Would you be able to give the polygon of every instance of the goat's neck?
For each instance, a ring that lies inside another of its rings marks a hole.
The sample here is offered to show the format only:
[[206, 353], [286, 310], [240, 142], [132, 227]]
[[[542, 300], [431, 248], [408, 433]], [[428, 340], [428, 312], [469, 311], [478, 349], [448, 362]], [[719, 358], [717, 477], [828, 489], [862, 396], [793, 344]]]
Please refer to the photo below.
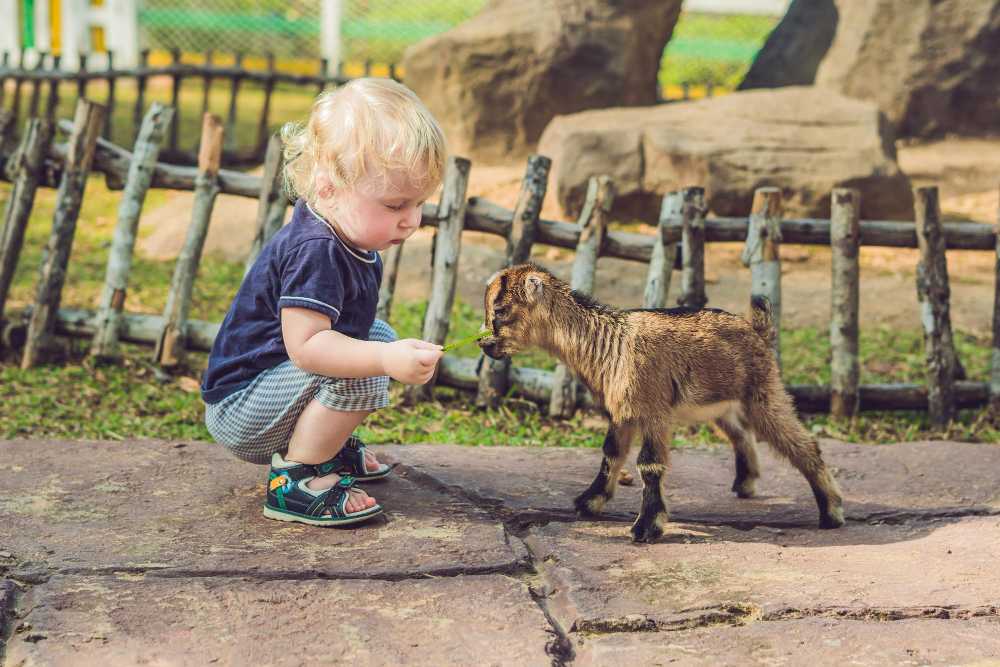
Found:
[[606, 311], [599, 311], [577, 303], [568, 296], [559, 301], [548, 326], [540, 327], [541, 346], [556, 356], [577, 373], [590, 387], [602, 391], [607, 377], [611, 374], [611, 369], [617, 366], [622, 333], [613, 315]]

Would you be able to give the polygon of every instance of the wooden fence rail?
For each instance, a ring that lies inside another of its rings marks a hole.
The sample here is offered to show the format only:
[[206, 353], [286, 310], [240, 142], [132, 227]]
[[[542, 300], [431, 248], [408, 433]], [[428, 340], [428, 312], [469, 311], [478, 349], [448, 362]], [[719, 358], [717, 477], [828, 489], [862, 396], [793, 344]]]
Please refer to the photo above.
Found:
[[[185, 81], [201, 83], [202, 101], [201, 116], [208, 111], [210, 90], [213, 82], [224, 81], [230, 83], [225, 124], [226, 145], [222, 156], [225, 164], [258, 164], [264, 159], [268, 139], [274, 89], [280, 84], [319, 89], [343, 84], [351, 79], [342, 74], [326, 75], [326, 60], [317, 60], [317, 74], [301, 74], [282, 71], [276, 68], [273, 54], [266, 54], [266, 70], [254, 70], [243, 67], [243, 53], [234, 54], [232, 67], [214, 64], [218, 54], [210, 50], [204, 54], [205, 64], [183, 63], [179, 51], [172, 51], [170, 65], [149, 67], [149, 50], [140, 53], [140, 66], [130, 68], [115, 68], [113, 53], [108, 53], [106, 68], [88, 69], [88, 54], [79, 54], [77, 71], [60, 70], [60, 57], [44, 52], [36, 53], [33, 67], [26, 66], [24, 50], [15, 64], [7, 51], [0, 57], [0, 110], [5, 107], [7, 83], [12, 81], [13, 89], [8, 106], [16, 121], [38, 116], [41, 99], [45, 98], [45, 117], [52, 121], [58, 108], [60, 83], [74, 84], [78, 99], [87, 98], [89, 84], [103, 81], [107, 91], [103, 105], [106, 109], [101, 135], [105, 139], [111, 138], [120, 98], [120, 82], [134, 81], [136, 94], [129, 120], [131, 127], [130, 138], [137, 137], [145, 109], [149, 80], [159, 78], [170, 82], [170, 105], [178, 115], [170, 129], [168, 146], [161, 148], [161, 157], [167, 162], [194, 165], [197, 161], [197, 152], [181, 147], [179, 141], [181, 91]], [[240, 147], [235, 129], [240, 111], [245, 112], [246, 104], [240, 102], [240, 92], [247, 89], [245, 83], [263, 91], [263, 99], [257, 116], [252, 143]], [[23, 101], [26, 88], [31, 88], [27, 104]], [[389, 75], [396, 78], [394, 66]]]
[[[548, 159], [532, 155], [515, 211], [465, 195], [471, 164], [463, 158], [450, 158], [440, 205], [424, 205], [424, 224], [435, 229], [431, 296], [422, 330], [426, 339], [442, 343], [447, 337], [461, 251], [461, 231], [478, 231], [502, 236], [508, 243], [507, 264], [525, 261], [536, 243], [577, 250], [572, 282], [578, 289], [591, 290], [599, 257], [613, 257], [649, 263], [643, 307], [664, 307], [677, 252], [683, 251], [680, 301], [697, 307], [704, 304], [704, 242], [744, 241], [744, 261], [751, 267], [752, 295], [768, 296], [774, 306], [776, 330], [780, 325], [780, 244], [789, 243], [830, 245], [832, 249], [831, 385], [789, 386], [800, 409], [850, 415], [860, 410], [927, 409], [935, 425], [945, 425], [958, 409], [992, 404], [1000, 411], [1000, 289], [995, 299], [992, 371], [988, 382], [968, 382], [956, 353], [948, 313], [949, 288], [944, 252], [951, 248], [988, 250], [996, 254], [996, 280], [1000, 286], [1000, 228], [974, 223], [941, 223], [935, 187], [916, 190], [915, 222], [859, 221], [860, 197], [854, 190], [835, 190], [831, 204], [831, 220], [782, 219], [780, 192], [771, 187], [757, 190], [749, 217], [705, 219], [704, 190], [693, 188], [665, 195], [655, 235], [606, 231], [608, 203], [613, 195], [613, 183], [607, 177], [593, 180], [593, 201], [576, 224], [538, 219], [549, 170]], [[134, 158], [129, 151], [97, 138], [100, 105], [90, 105], [91, 112], [78, 116], [69, 143], [46, 146], [38, 136], [42, 123], [32, 124], [35, 139], [25, 139], [17, 152], [8, 146], [0, 152], [0, 173], [16, 182], [15, 194], [57, 182], [62, 183], [57, 211], [67, 221], [54, 229], [38, 300], [20, 313], [6, 313], [0, 338], [9, 346], [25, 345], [24, 364], [33, 363], [45, 352], [38, 331], [93, 338], [93, 352], [108, 325], [106, 298], [99, 312], [59, 309], [60, 273], [64, 274], [82, 190], [81, 179], [91, 167], [131, 195], [148, 186], [195, 190], [203, 204], [196, 207], [185, 252], [177, 262], [169, 305], [162, 317], [117, 312], [115, 338], [155, 345], [159, 363], [170, 364], [184, 349], [209, 350], [219, 324], [187, 319], [187, 307], [214, 196], [223, 191], [259, 199], [258, 230], [254, 245], [258, 249], [278, 229], [288, 203], [278, 189], [280, 143], [271, 139], [271, 158], [263, 178], [218, 169], [218, 148], [223, 141], [222, 120], [208, 118], [202, 141], [203, 160], [199, 170], [153, 162], [143, 141]], [[862, 245], [920, 248], [917, 287], [926, 344], [927, 383], [858, 385], [858, 248]], [[566, 415], [592, 401], [565, 372], [504, 367], [446, 355], [433, 382], [476, 392], [479, 405], [494, 405], [509, 390], [549, 406], [551, 414]], [[24, 195], [7, 202], [0, 269], [16, 259], [18, 248], [7, 241], [19, 230], [10, 221], [24, 217]], [[388, 318], [402, 245], [386, 258], [386, 281], [380, 294], [379, 314]], [[425, 400], [432, 396], [433, 384], [405, 392], [409, 400]], [[123, 204], [119, 216], [132, 226], [135, 208]], [[119, 283], [112, 302], [123, 302], [125, 285]], [[163, 129], [150, 140], [163, 146]], [[132, 252], [113, 242], [113, 253]]]

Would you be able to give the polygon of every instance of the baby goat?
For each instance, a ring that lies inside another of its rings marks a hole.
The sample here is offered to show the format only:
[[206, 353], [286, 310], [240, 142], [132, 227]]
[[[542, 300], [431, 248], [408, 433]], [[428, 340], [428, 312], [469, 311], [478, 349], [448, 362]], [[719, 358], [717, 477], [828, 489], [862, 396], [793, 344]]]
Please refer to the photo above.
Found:
[[770, 346], [771, 316], [767, 299], [753, 300], [751, 321], [717, 309], [617, 310], [571, 290], [567, 284], [543, 269], [528, 263], [503, 270], [490, 281], [485, 294], [485, 318], [492, 335], [479, 343], [489, 357], [501, 359], [531, 345], [553, 353], [578, 374], [609, 415], [609, 429], [603, 445], [604, 458], [596, 479], [575, 501], [576, 510], [583, 515], [597, 514], [613, 495], [620, 471], [635, 435], [641, 435], [643, 444], [636, 464], [644, 484], [641, 510], [631, 529], [633, 540], [646, 543], [660, 537], [668, 519], [662, 486], [673, 430], [677, 425], [712, 421], [729, 438], [735, 450], [736, 474], [733, 490], [742, 498], [752, 497], [759, 476], [755, 434], [784, 456], [808, 479], [818, 505], [820, 528], [836, 528], [844, 525], [841, 492], [823, 461], [818, 444], [797, 419]]

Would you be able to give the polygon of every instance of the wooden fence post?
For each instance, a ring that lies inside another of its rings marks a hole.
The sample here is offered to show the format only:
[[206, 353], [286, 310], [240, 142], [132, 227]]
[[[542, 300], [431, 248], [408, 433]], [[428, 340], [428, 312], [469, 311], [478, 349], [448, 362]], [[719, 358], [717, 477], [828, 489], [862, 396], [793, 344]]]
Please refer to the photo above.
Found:
[[376, 312], [376, 318], [388, 322], [390, 317], [393, 298], [404, 242], [389, 248], [385, 253], [383, 259], [384, 270], [382, 283], [380, 287], [379, 296]]
[[[38, 117], [38, 108], [42, 84], [42, 80], [39, 76], [32, 81], [32, 89], [27, 117], [32, 118]], [[38, 54], [38, 58], [33, 69], [36, 74], [41, 74], [47, 54], [45, 51]]]
[[111, 140], [112, 125], [116, 100], [116, 78], [114, 70], [114, 61], [113, 52], [109, 50], [107, 53], [107, 70], [106, 79], [108, 87], [107, 100], [106, 104], [107, 110], [105, 114], [104, 124], [102, 136], [107, 139]]
[[142, 127], [145, 111], [145, 98], [147, 82], [147, 77], [143, 72], [148, 68], [149, 52], [148, 47], [140, 52], [139, 70], [136, 75], [137, 95], [135, 105], [133, 109], [133, 144], [137, 141]]
[[[538, 222], [547, 187], [547, 182], [552, 160], [540, 155], [533, 155], [529, 157], [518, 200], [514, 210], [511, 227], [507, 239], [505, 267], [524, 263], [530, 259], [531, 250], [537, 236]], [[496, 407], [509, 388], [510, 377], [510, 359], [494, 360], [484, 356], [478, 379], [476, 404], [481, 407]]]
[[213, 67], [214, 55], [214, 51], [210, 48], [205, 54], [205, 68], [203, 76], [202, 116], [210, 111], [210, 100], [213, 77], [211, 73]]
[[139, 220], [145, 197], [151, 184], [153, 172], [166, 131], [173, 117], [174, 110], [154, 101], [143, 121], [135, 145], [124, 190], [118, 210], [118, 218], [108, 258], [105, 281], [99, 308], [96, 317], [97, 328], [91, 344], [90, 354], [100, 359], [112, 359], [118, 356], [118, 343], [121, 321]]
[[21, 363], [23, 369], [31, 368], [38, 361], [44, 346], [53, 332], [83, 196], [97, 141], [103, 122], [104, 106], [82, 99], [77, 102], [73, 131], [68, 142], [68, 152], [58, 192], [52, 228], [41, 269], [36, 301], [28, 324], [27, 335]]
[[186, 343], [188, 317], [194, 280], [200, 260], [215, 199], [220, 190], [218, 181], [223, 141], [223, 130], [221, 118], [207, 113], [203, 118], [199, 158], [199, 171], [196, 179], [194, 204], [191, 224], [176, 264], [164, 313], [164, 325], [153, 355], [154, 362], [165, 367], [178, 365]]
[[683, 219], [682, 242], [682, 282], [681, 295], [678, 301], [679, 305], [697, 309], [703, 308], [707, 302], [705, 287], [704, 261], [705, 225], [705, 214], [707, 210], [705, 203], [703, 187], [690, 187], [682, 190], [683, 204], [682, 213]]
[[927, 370], [928, 411], [932, 424], [936, 427], [945, 427], [956, 415], [954, 381], [956, 374], [955, 355], [950, 322], [950, 291], [945, 253], [945, 240], [940, 219], [938, 192], [937, 187], [922, 187], [915, 190], [916, 233], [920, 257], [917, 268], [917, 289], [923, 327]]
[[[6, 94], [6, 85], [7, 77], [5, 71], [0, 76], [0, 112], [2, 112]], [[8, 69], [9, 57], [10, 55], [8, 51], [4, 50], [0, 59], [0, 69], [4, 70]]]
[[666, 242], [666, 229], [668, 225], [681, 217], [683, 208], [683, 195], [679, 192], [670, 192], [663, 196], [657, 232], [657, 242], [654, 243], [644, 293], [643, 308], [663, 308], [666, 304], [678, 247], [676, 242]]
[[[326, 58], [320, 58], [319, 63], [319, 70], [317, 78], [317, 89], [316, 94], [317, 96], [323, 93], [327, 84], [327, 77], [329, 69], [329, 60]], [[337, 74], [338, 78], [342, 76], [343, 68], [343, 62], [341, 59], [337, 67]]]
[[283, 142], [279, 136], [273, 134], [268, 142], [260, 193], [258, 198], [257, 229], [245, 266], [244, 275], [249, 271], [263, 247], [282, 226], [288, 202], [283, 186]]
[[831, 415], [849, 418], [857, 413], [859, 406], [859, 382], [860, 378], [859, 349], [859, 294], [860, 192], [854, 189], [836, 188], [831, 195], [831, 247], [832, 255], [830, 344], [831, 350]]
[[21, 49], [18, 60], [17, 73], [14, 77], [15, 86], [12, 99], [11, 110], [14, 116], [15, 126], [20, 116], [21, 89], [23, 84], [22, 74], [24, 67], [27, 49]]
[[258, 126], [257, 142], [252, 154], [256, 157], [263, 155], [267, 147], [269, 130], [269, 120], [271, 103], [275, 82], [274, 76], [275, 68], [275, 55], [271, 52], [267, 52], [267, 69], [268, 77], [264, 84], [264, 99]]
[[998, 206], [997, 217], [997, 222], [994, 227], [996, 256], [995, 269], [995, 276], [993, 322], [993, 334], [991, 364], [991, 374], [989, 388], [990, 406], [993, 417], [1000, 420], [1000, 206]]
[[179, 128], [181, 124], [181, 109], [179, 105], [179, 99], [180, 89], [182, 82], [182, 76], [180, 72], [181, 53], [179, 49], [175, 48], [170, 50], [171, 56], [172, 81], [171, 96], [171, 102], [170, 106], [175, 110], [175, 115], [174, 122], [171, 124], [169, 138], [169, 149], [172, 154], [178, 150], [178, 144]]
[[[422, 336], [424, 340], [437, 344], [443, 344], [447, 336], [456, 287], [461, 243], [461, 237], [467, 205], [466, 194], [471, 164], [467, 158], [451, 156], [446, 167], [443, 191], [438, 211], [440, 220], [435, 239], [431, 285], [431, 293], [424, 319]], [[433, 389], [441, 365], [426, 385], [412, 385], [407, 387], [404, 395], [408, 403], [433, 399]]]
[[232, 79], [229, 106], [225, 127], [225, 137], [224, 144], [225, 152], [233, 156], [237, 147], [237, 134], [236, 130], [238, 105], [237, 101], [242, 78], [241, 74], [243, 65], [244, 56], [244, 52], [237, 52], [235, 58], [235, 67], [236, 71]]
[[780, 189], [775, 187], [763, 187], [755, 190], [745, 246], [741, 257], [743, 264], [751, 268], [751, 297], [763, 296], [769, 300], [772, 312], [774, 331], [774, 350], [780, 369], [781, 291], [780, 250], [781, 234], [782, 199]]
[[0, 319], [2, 319], [5, 304], [21, 250], [26, 229], [33, 206], [35, 195], [44, 166], [44, 159], [48, 152], [54, 133], [52, 123], [45, 120], [31, 119], [16, 153], [10, 158], [11, 162], [7, 167], [14, 183], [4, 214], [4, 224], [0, 238]]
[[[579, 220], [580, 236], [573, 265], [570, 285], [573, 290], [588, 294], [593, 292], [596, 265], [604, 238], [609, 215], [615, 195], [613, 182], [606, 175], [589, 179], [587, 197]], [[571, 417], [577, 405], [577, 381], [573, 373], [564, 364], [558, 363], [553, 378], [552, 390], [549, 406], [550, 417], [566, 418]]]
[[61, 55], [53, 55], [53, 76], [49, 82], [49, 91], [46, 104], [46, 119], [54, 122], [59, 99], [59, 94]]
[[13, 143], [13, 139], [15, 132], [15, 117], [12, 111], [6, 109], [0, 108], [0, 159], [6, 160], [0, 164], [0, 174], [7, 173], [9, 180], [14, 181], [14, 174], [12, 161], [12, 156], [7, 156], [9, 144]]

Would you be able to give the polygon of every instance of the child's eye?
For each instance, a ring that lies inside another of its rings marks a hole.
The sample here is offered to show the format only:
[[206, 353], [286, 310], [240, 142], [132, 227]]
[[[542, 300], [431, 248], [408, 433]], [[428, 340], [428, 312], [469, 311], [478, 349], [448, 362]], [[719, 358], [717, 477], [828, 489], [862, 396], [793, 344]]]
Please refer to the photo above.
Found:
[[386, 208], [393, 211], [398, 211], [402, 210], [404, 206], [401, 204], [399, 205], [385, 204]]

